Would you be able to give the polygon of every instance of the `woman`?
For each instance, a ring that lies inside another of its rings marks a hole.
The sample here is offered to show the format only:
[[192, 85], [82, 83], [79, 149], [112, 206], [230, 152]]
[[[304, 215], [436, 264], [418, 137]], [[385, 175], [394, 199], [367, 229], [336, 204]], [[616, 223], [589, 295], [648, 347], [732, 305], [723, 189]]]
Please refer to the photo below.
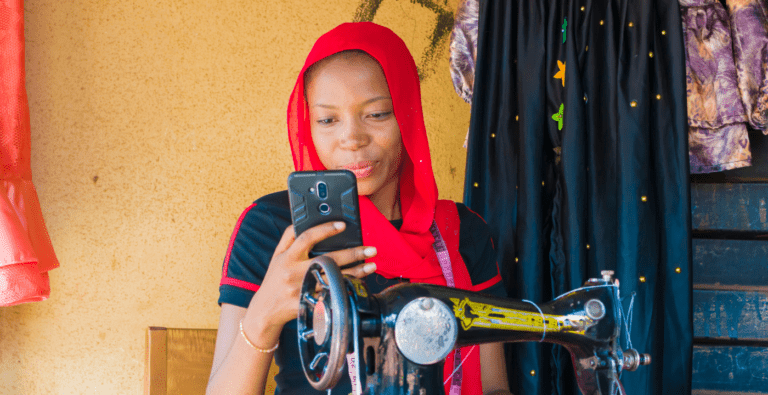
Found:
[[[457, 287], [504, 296], [487, 226], [481, 218], [462, 205], [438, 200], [421, 108], [419, 83], [415, 64], [403, 41], [388, 29], [371, 23], [345, 23], [322, 36], [310, 52], [292, 93], [288, 111], [288, 130], [296, 170], [350, 169], [357, 176], [364, 246], [328, 254], [341, 266], [358, 261], [367, 261], [342, 272], [365, 280], [374, 294], [403, 280], [447, 285], [436, 255], [430, 226], [436, 222], [448, 248], [452, 273]], [[292, 227], [287, 193], [283, 191], [260, 198], [243, 213], [235, 229], [224, 263], [219, 302], [222, 308], [214, 361], [208, 388], [208, 394], [245, 394], [262, 393], [273, 352], [280, 371], [276, 378], [279, 393], [313, 393], [299, 366], [295, 324], [300, 287], [309, 263], [308, 252], [314, 244], [343, 230], [344, 223], [328, 223], [312, 228], [296, 238]], [[462, 350], [462, 395], [508, 391], [502, 346], [495, 344]], [[332, 392], [346, 395], [351, 392], [350, 381], [346, 375]], [[450, 379], [454, 364], [452, 355], [446, 363], [446, 377]]]

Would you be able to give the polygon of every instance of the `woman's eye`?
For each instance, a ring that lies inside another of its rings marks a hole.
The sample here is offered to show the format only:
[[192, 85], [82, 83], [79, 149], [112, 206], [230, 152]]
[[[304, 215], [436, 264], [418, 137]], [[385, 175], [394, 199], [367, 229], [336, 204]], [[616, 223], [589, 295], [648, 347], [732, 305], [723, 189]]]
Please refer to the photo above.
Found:
[[335, 119], [331, 118], [326, 118], [324, 119], [320, 119], [316, 121], [318, 124], [323, 125], [329, 125], [333, 123]]
[[391, 114], [391, 111], [388, 111], [384, 112], [380, 112], [371, 114], [372, 117], [378, 119], [383, 118]]

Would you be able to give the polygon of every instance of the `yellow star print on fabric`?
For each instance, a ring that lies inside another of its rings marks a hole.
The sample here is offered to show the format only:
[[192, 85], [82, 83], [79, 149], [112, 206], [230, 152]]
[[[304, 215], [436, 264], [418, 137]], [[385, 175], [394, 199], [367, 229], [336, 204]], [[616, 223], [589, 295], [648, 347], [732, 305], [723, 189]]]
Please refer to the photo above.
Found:
[[565, 63], [558, 60], [557, 62], [559, 70], [555, 75], [553, 78], [558, 78], [562, 79], [562, 84], [564, 88], [565, 84], [565, 69], [566, 65]]
[[559, 112], [554, 114], [553, 113], [552, 119], [558, 122], [558, 130], [562, 130], [563, 124], [563, 122], [564, 104], [561, 104], [559, 108]]

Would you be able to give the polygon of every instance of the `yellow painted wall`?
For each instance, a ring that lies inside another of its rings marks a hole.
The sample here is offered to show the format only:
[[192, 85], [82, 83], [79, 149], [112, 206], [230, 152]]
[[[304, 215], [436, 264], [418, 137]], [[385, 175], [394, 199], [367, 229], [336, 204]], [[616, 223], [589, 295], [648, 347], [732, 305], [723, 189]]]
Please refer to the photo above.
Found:
[[[305, 57], [316, 37], [340, 23], [352, 20], [363, 0], [239, 0], [226, 1], [194, 0], [26, 0], [25, 5], [27, 83], [32, 125], [32, 168], [43, 211], [61, 267], [51, 272], [52, 298], [43, 302], [0, 309], [0, 394], [141, 394], [144, 364], [144, 332], [148, 326], [215, 328], [218, 321], [218, 286], [221, 264], [233, 226], [242, 210], [261, 195], [282, 189], [292, 166], [285, 129], [285, 112], [288, 96]], [[462, 145], [469, 121], [469, 108], [453, 91], [448, 70], [448, 40], [438, 46], [434, 72], [423, 81], [423, 102], [438, 185], [444, 198], [462, 199], [465, 152]], [[419, 64], [436, 23], [435, 13], [408, 0], [383, 0], [373, 21], [388, 26], [404, 38]], [[433, 3], [453, 12], [459, 0], [437, 0]]]

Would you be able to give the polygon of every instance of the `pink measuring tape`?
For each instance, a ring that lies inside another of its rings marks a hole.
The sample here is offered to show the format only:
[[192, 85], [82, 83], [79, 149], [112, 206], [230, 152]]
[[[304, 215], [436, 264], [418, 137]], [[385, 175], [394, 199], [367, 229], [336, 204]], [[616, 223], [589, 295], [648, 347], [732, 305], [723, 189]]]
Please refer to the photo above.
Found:
[[[455, 288], [455, 284], [450, 257], [446, 244], [439, 231], [437, 224], [434, 220], [430, 230], [435, 240], [433, 247], [435, 251], [448, 287]], [[461, 365], [462, 364], [460, 348], [454, 351], [454, 361], [453, 372], [450, 378], [445, 381], [451, 380], [449, 395], [461, 395], [462, 374]]]
[[[455, 284], [451, 262], [448, 250], [444, 240], [439, 231], [437, 224], [433, 221], [430, 231], [435, 239], [433, 246], [435, 251], [444, 276], [446, 280], [447, 286], [455, 288]], [[462, 372], [461, 367], [463, 362], [461, 358], [461, 353], [459, 349], [454, 350], [454, 361], [453, 372], [450, 378], [446, 379], [444, 385], [449, 379], [451, 382], [449, 395], [461, 395]], [[354, 357], [354, 352], [346, 355], [349, 367], [348, 371], [352, 382], [353, 392], [356, 395], [362, 393], [362, 384], [355, 374], [357, 363]]]

